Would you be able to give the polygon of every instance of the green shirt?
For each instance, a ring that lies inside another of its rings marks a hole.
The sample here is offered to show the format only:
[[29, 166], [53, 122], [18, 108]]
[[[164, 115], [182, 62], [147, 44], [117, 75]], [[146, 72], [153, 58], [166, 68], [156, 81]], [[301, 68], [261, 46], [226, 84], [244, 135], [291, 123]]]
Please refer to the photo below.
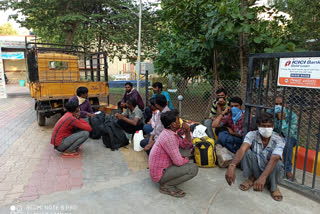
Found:
[[[285, 107], [283, 111], [285, 114], [284, 120], [282, 120], [282, 126], [280, 129], [281, 120], [278, 120], [276, 116], [275, 120], [275, 127], [274, 131], [280, 134], [282, 134], [285, 136], [283, 137], [288, 137], [289, 126], [290, 116], [290, 110], [286, 108]], [[297, 139], [297, 122], [298, 124], [297, 115], [293, 112], [292, 112], [290, 128], [290, 137]], [[267, 112], [273, 114], [273, 110], [269, 109], [268, 108]]]
[[[210, 110], [209, 118], [214, 117], [216, 116], [217, 112], [217, 101], [213, 101], [215, 102], [212, 104], [211, 112]], [[229, 102], [229, 101], [227, 98], [225, 106], [223, 107], [222, 111], [228, 106]]]

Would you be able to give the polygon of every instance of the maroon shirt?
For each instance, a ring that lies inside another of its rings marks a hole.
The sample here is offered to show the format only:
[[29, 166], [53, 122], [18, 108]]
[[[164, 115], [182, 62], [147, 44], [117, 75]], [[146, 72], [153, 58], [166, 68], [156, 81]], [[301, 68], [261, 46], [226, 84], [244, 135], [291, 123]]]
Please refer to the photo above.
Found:
[[142, 111], [144, 108], [144, 103], [139, 93], [136, 89], [132, 89], [129, 93], [125, 92], [125, 93], [122, 100], [121, 99], [121, 103], [126, 103], [127, 100], [131, 98], [134, 98], [137, 102], [137, 104]]
[[[87, 98], [85, 102], [83, 102], [80, 106], [79, 104], [80, 110], [80, 116], [81, 118], [85, 118], [87, 117], [87, 113], [91, 113], [92, 114], [94, 113], [90, 103], [88, 99]], [[77, 96], [74, 96], [70, 98], [69, 101], [73, 101], [78, 102], [78, 100]]]

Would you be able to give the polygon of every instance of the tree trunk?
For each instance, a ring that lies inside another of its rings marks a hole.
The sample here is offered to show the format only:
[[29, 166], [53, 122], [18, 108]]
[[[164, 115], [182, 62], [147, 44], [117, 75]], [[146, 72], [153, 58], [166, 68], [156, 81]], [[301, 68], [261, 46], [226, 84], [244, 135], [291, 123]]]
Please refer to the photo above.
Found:
[[75, 34], [77, 28], [79, 24], [79, 22], [76, 23], [72, 25], [72, 29], [68, 31], [67, 31], [65, 39], [65, 45], [71, 45]]
[[214, 50], [213, 55], [213, 71], [214, 81], [214, 85], [212, 91], [211, 96], [209, 100], [209, 103], [206, 110], [205, 115], [209, 115], [212, 105], [216, 97], [216, 92], [219, 86], [219, 74], [218, 72], [216, 63], [217, 59], [217, 50]]
[[[247, 79], [248, 71], [249, 51], [248, 42], [247, 44], [248, 37], [247, 33], [243, 32], [242, 31], [239, 35], [239, 51], [240, 65], [241, 85], [241, 96], [244, 100], [246, 96]], [[242, 0], [241, 3], [241, 8], [248, 7], [248, 0]], [[242, 13], [246, 13], [248, 11], [246, 10]]]
[[188, 82], [189, 79], [187, 77], [183, 77], [185, 78], [181, 81], [183, 82], [180, 82], [179, 87], [179, 95], [185, 96], [184, 95], [184, 93], [187, 86]]

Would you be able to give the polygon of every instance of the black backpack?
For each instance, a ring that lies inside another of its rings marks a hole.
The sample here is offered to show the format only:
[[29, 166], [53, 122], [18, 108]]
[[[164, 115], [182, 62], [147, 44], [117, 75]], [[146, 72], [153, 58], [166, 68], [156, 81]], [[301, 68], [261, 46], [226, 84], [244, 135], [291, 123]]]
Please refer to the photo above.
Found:
[[112, 120], [106, 120], [104, 125], [106, 132], [104, 136], [102, 136], [102, 139], [105, 146], [113, 151], [125, 146], [129, 144], [129, 141], [125, 133], [121, 127], [120, 127], [116, 121], [117, 120], [110, 119]]
[[99, 113], [101, 114], [96, 114], [94, 117], [90, 118], [89, 119], [89, 123], [92, 128], [92, 131], [90, 133], [90, 138], [95, 139], [100, 139], [101, 137], [102, 136], [106, 134], [105, 123], [106, 120], [109, 120], [109, 116], [104, 113]]

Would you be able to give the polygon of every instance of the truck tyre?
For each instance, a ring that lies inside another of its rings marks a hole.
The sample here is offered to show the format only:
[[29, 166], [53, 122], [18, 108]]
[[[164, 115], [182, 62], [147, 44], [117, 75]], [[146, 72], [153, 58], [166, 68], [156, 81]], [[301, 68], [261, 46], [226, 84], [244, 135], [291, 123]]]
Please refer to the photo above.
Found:
[[45, 126], [45, 122], [46, 120], [45, 116], [38, 111], [40, 110], [37, 110], [37, 121], [39, 126]]

